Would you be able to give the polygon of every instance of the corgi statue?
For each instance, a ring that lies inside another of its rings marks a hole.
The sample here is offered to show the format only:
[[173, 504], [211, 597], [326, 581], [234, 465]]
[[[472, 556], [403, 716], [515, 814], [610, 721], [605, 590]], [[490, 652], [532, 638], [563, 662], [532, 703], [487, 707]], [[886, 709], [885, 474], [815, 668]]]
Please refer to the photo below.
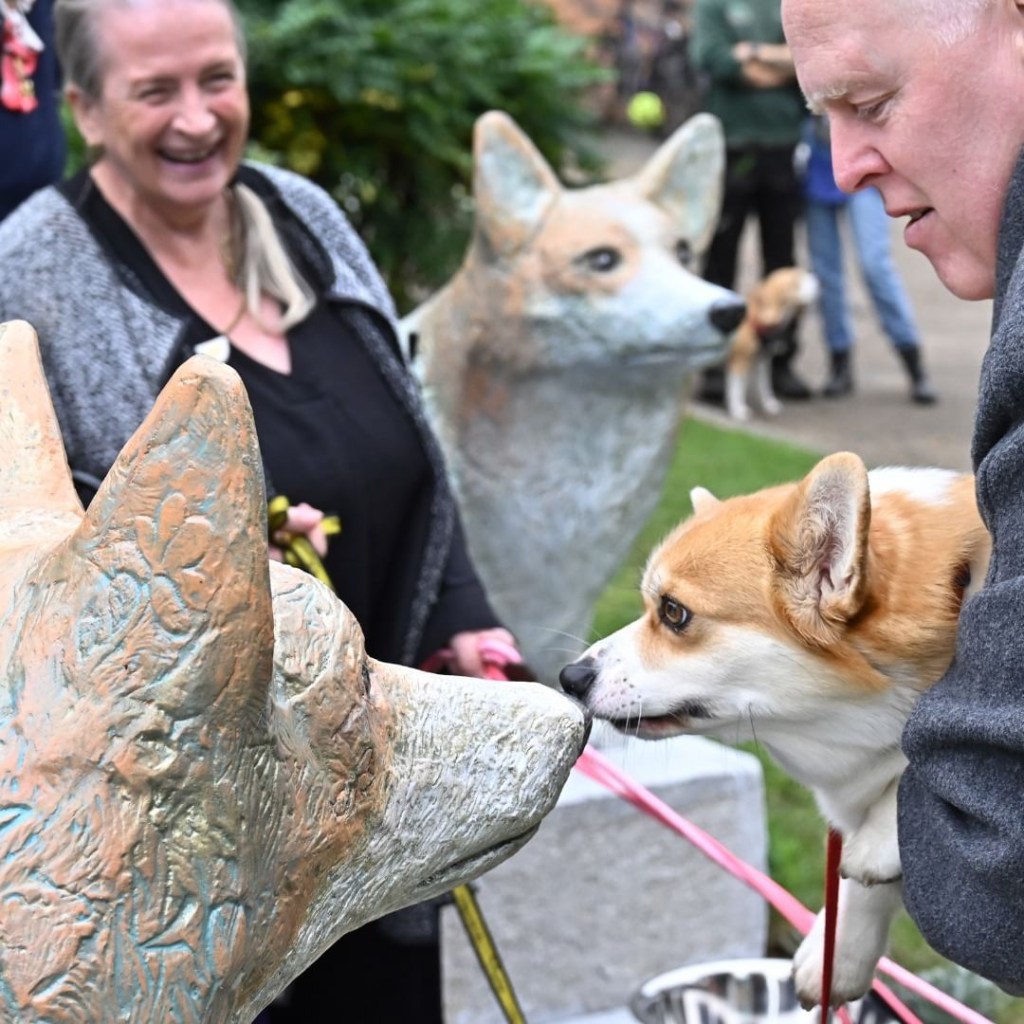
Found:
[[663, 144], [639, 173], [628, 179], [582, 188], [564, 188], [538, 151], [506, 115], [490, 111], [476, 123], [474, 146], [475, 231], [461, 269], [443, 289], [404, 319], [403, 327], [434, 423], [448, 458], [472, 554], [498, 614], [515, 633], [530, 664], [545, 682], [556, 683], [559, 666], [584, 645], [595, 603], [656, 505], [675, 444], [689, 374], [726, 356], [729, 338], [745, 313], [741, 298], [700, 278], [697, 266], [718, 222], [724, 167], [724, 144], [719, 122], [709, 115], [696, 115]]
[[30, 326], [12, 322], [0, 332], [0, 1020], [57, 1024], [87, 1021], [247, 1022], [342, 933], [386, 912], [444, 891], [503, 860], [524, 844], [553, 805], [584, 742], [586, 722], [575, 703], [543, 686], [428, 676], [367, 658], [358, 624], [340, 601], [312, 577], [269, 561], [262, 471], [249, 404], [234, 370], [197, 356], [177, 371], [84, 514], [73, 487]]

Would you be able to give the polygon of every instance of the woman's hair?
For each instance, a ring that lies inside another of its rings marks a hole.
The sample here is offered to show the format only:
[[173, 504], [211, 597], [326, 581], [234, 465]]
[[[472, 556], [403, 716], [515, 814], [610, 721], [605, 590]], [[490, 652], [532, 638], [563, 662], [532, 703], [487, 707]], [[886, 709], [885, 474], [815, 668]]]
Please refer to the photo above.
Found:
[[[97, 101], [101, 95], [104, 75], [103, 57], [96, 33], [96, 15], [103, 9], [110, 7], [131, 8], [160, 0], [56, 0], [54, 11], [56, 46], [59, 61], [64, 79], [78, 88], [88, 101]], [[237, 47], [244, 63], [246, 59], [247, 50], [244, 26], [239, 13], [231, 0], [207, 0], [220, 4], [229, 12], [234, 28]]]
[[[230, 243], [232, 261], [236, 267], [234, 278], [244, 293], [248, 312], [266, 327], [261, 314], [261, 296], [268, 295], [283, 306], [281, 329], [285, 330], [306, 318], [315, 304], [314, 293], [290, 259], [263, 201], [250, 189], [238, 182], [232, 186], [231, 209], [232, 232]], [[96, 17], [99, 11], [111, 6], [130, 7], [163, 0], [56, 0], [54, 11], [58, 59], [66, 82], [77, 87], [88, 102], [100, 101], [105, 72], [103, 52], [96, 31]], [[221, 4], [231, 15], [238, 49], [244, 63], [246, 56], [245, 32], [240, 15], [231, 0], [195, 0]]]

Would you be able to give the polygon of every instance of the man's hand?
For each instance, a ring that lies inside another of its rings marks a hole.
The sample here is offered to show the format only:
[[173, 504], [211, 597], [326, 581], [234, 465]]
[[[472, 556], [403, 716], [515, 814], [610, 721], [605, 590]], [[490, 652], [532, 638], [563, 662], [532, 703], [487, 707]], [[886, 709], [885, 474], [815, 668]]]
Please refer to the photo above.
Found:
[[745, 79], [756, 88], [772, 88], [780, 86], [794, 78], [795, 72], [789, 48], [787, 44], [774, 44], [740, 41], [733, 46], [732, 55], [741, 65], [741, 71]]

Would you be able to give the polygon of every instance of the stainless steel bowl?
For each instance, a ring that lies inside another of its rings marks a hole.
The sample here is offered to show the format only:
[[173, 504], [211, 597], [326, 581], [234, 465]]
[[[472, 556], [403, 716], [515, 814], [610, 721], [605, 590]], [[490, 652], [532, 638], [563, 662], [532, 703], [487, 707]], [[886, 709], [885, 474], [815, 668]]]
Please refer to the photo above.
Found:
[[[655, 977], [643, 984], [629, 1004], [633, 1015], [644, 1024], [765, 1024], [769, 1022], [790, 1022], [794, 1024], [814, 1024], [819, 1018], [819, 1010], [805, 1011], [798, 1004], [791, 976], [792, 964], [790, 960], [765, 958], [719, 961], [687, 966]], [[872, 994], [848, 1007], [853, 1024], [899, 1024], [899, 1020], [885, 1003]]]

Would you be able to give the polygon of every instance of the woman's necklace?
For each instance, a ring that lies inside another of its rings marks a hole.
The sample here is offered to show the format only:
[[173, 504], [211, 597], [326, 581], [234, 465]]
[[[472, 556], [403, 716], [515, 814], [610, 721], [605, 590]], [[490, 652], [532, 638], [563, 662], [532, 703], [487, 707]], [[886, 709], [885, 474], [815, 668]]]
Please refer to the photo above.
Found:
[[228, 325], [220, 333], [225, 337], [230, 337], [231, 332], [239, 325], [245, 314], [247, 306], [246, 300], [243, 294], [241, 302], [235, 315]]

